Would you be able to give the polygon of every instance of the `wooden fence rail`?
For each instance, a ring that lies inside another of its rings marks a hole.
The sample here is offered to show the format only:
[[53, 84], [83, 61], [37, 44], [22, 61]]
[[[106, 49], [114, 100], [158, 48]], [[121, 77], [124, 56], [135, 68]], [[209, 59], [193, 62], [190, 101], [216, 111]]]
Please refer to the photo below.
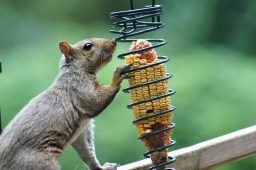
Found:
[[[256, 125], [248, 128], [244, 129], [210, 140], [201, 143], [185, 148], [174, 151], [169, 153], [170, 156], [174, 156], [177, 158], [176, 162], [170, 165], [170, 167], [174, 167], [177, 170], [203, 170], [212, 168], [221, 165], [234, 161], [243, 159], [251, 156], [256, 155]], [[140, 161], [125, 165], [118, 168], [118, 170], [144, 170], [148, 168], [151, 164], [150, 159], [146, 159]]]

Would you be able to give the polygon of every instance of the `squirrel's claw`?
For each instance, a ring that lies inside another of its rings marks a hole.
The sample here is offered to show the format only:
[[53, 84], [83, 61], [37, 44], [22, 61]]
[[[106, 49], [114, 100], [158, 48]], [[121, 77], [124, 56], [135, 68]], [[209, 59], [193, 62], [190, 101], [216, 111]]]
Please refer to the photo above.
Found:
[[131, 65], [123, 65], [125, 66], [121, 66], [117, 68], [115, 72], [114, 72], [112, 85], [116, 86], [120, 86], [120, 85], [122, 81], [122, 80], [127, 79], [129, 78], [129, 74], [128, 73], [124, 74], [124, 71], [128, 69], [130, 66]]
[[126, 79], [130, 79], [131, 77], [129, 73], [125, 73], [126, 71], [130, 69], [131, 64], [126, 64], [128, 65], [125, 65], [121, 68], [123, 69], [121, 75], [122, 73], [123, 78]]
[[117, 168], [117, 167], [121, 166], [115, 163], [110, 163], [106, 162], [103, 166], [103, 170], [116, 170]]
[[122, 71], [121, 74], [126, 74], [128, 73], [124, 73], [128, 70], [129, 70], [132, 64], [127, 64], [123, 66], [121, 66]]

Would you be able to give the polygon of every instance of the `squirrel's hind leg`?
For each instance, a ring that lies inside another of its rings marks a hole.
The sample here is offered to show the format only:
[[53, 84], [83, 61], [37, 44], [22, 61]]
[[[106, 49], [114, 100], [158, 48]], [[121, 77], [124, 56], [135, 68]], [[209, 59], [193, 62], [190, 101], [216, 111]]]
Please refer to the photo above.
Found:
[[93, 131], [94, 124], [92, 119], [87, 125], [83, 133], [82, 131], [81, 135], [71, 144], [78, 153], [80, 157], [83, 161], [89, 168], [93, 170], [99, 169], [101, 168], [101, 164], [100, 166], [99, 162], [96, 157], [95, 149], [93, 141], [94, 136]]
[[72, 144], [72, 145], [78, 153], [80, 157], [87, 166], [92, 170], [113, 170], [117, 168], [117, 164], [111, 163], [107, 163], [102, 166], [100, 164], [96, 156], [95, 149], [93, 141], [94, 137], [93, 136], [93, 126], [94, 128], [93, 120], [91, 120], [88, 124], [85, 130]]

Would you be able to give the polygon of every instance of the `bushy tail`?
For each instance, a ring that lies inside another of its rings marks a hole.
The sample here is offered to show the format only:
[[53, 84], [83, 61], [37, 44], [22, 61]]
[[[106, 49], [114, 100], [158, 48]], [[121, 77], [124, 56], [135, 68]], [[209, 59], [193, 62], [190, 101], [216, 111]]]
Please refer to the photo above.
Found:
[[0, 110], [0, 136], [2, 133], [2, 126], [1, 113], [1, 108]]
[[[0, 109], [0, 136], [2, 133], [2, 126], [1, 113], [1, 107]], [[2, 73], [2, 66], [0, 61], [0, 73]]]

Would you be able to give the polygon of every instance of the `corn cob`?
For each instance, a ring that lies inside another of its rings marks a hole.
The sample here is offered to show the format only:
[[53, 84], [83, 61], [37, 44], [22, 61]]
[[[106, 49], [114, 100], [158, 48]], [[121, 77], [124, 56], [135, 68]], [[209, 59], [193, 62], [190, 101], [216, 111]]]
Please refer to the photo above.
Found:
[[[155, 131], [170, 127], [171, 125], [171, 120], [173, 116], [171, 112], [141, 121], [136, 122], [138, 136], [142, 136]], [[129, 83], [130, 86], [138, 85], [139, 84], [152, 81], [156, 79], [162, 78], [166, 76], [166, 68], [164, 64], [161, 64], [154, 66], [132, 72], [130, 76]], [[166, 80], [136, 88], [131, 90], [131, 98], [133, 102], [135, 102], [147, 99], [165, 94], [168, 92], [168, 85], [167, 80]], [[166, 97], [158, 99], [152, 101], [133, 106], [132, 108], [134, 115], [136, 119], [150, 114], [155, 113], [166, 110], [171, 108], [170, 97]], [[153, 48], [142, 52], [140, 52], [126, 56], [125, 60], [126, 64], [130, 64], [132, 68], [154, 63], [158, 61], [156, 52]], [[171, 144], [170, 136], [171, 134], [171, 129], [162, 133], [144, 138], [142, 140], [147, 149], [150, 150]], [[166, 162], [168, 160], [167, 150], [151, 153], [151, 159], [154, 165]], [[151, 43], [145, 40], [138, 40], [132, 43], [130, 50], [132, 51], [137, 50], [144, 48], [151, 47], [152, 45]]]

